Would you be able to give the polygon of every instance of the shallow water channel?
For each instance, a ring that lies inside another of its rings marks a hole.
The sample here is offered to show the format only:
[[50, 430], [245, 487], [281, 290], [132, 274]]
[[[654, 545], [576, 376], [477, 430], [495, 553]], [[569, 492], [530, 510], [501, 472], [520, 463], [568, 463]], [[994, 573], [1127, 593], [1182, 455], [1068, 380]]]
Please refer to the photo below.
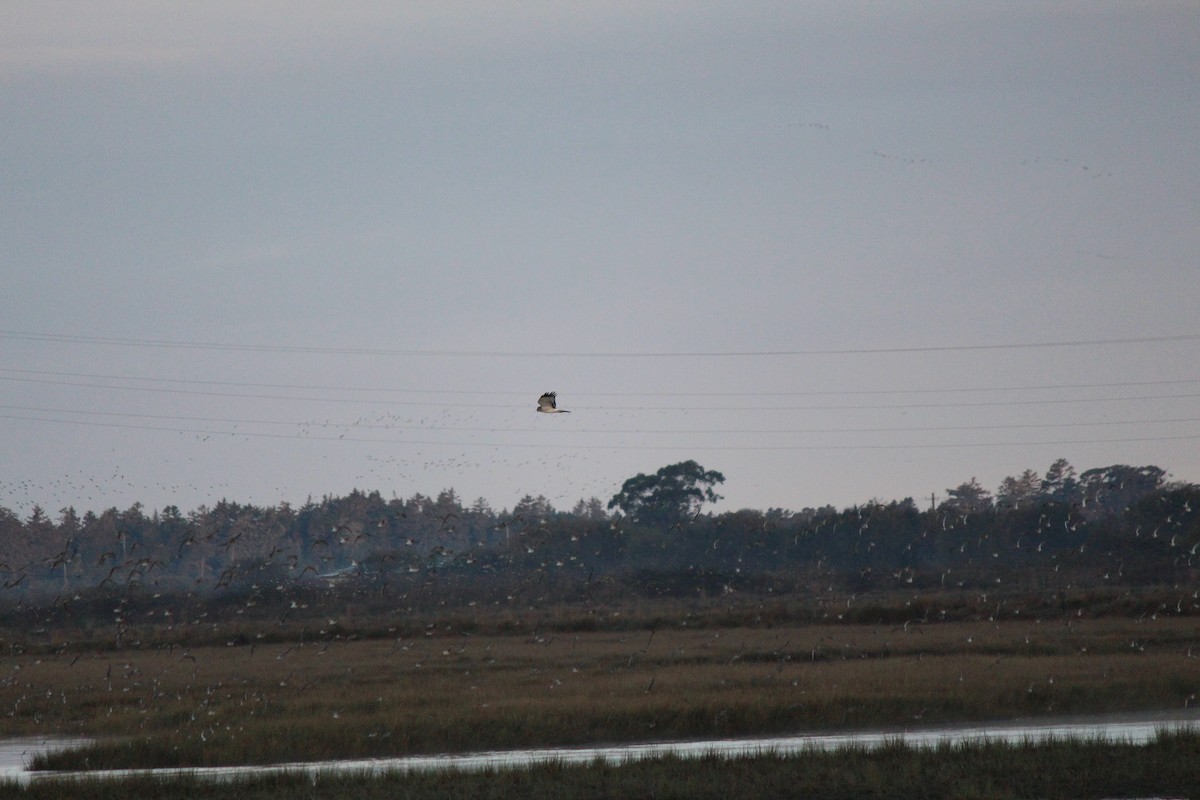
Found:
[[476, 770], [530, 766], [550, 762], [566, 764], [589, 763], [598, 760], [614, 764], [666, 755], [690, 758], [715, 755], [729, 758], [762, 753], [794, 754], [812, 750], [830, 750], [852, 746], [872, 748], [899, 741], [915, 748], [981, 741], [1038, 742], [1056, 739], [1098, 739], [1139, 744], [1151, 741], [1158, 732], [1183, 729], [1200, 730], [1200, 711], [1065, 718], [972, 725], [887, 730], [805, 734], [777, 737], [671, 742], [568, 748], [552, 748], [227, 767], [185, 768], [75, 772], [32, 772], [27, 769], [28, 760], [38, 753], [64, 749], [87, 742], [79, 739], [24, 739], [0, 740], [0, 780], [15, 780], [22, 783], [63, 778], [192, 775], [218, 780], [284, 772], [314, 776], [331, 773], [378, 774], [391, 771]]

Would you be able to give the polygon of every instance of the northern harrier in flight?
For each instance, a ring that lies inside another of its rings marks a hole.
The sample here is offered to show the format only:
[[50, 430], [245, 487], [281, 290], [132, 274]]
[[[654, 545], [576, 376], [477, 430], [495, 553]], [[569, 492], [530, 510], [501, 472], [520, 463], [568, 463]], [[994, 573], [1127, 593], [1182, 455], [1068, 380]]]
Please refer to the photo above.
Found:
[[556, 407], [556, 392], [548, 392], [541, 395], [538, 400], [537, 411], [544, 413], [569, 413], [571, 412]]

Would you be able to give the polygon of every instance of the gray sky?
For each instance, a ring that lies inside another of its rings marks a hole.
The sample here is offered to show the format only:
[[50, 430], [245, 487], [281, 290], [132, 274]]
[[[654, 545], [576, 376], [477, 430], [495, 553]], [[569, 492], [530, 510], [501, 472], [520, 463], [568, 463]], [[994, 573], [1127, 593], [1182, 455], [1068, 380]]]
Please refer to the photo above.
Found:
[[[511, 2], [423, 3], [81, 3], [7, 2], [0, 11], [0, 504], [15, 510], [212, 504], [221, 499], [268, 504], [369, 489], [405, 497], [448, 489], [507, 508], [529, 492], [564, 508], [593, 495], [607, 500], [629, 476], [688, 458], [726, 474], [723, 508], [800, 507], [938, 495], [975, 475], [985, 487], [1066, 456], [1076, 467], [1157, 464], [1179, 480], [1200, 481], [1200, 58], [1200, 8], [1195, 3]], [[551, 389], [571, 415], [535, 415], [535, 399]]]

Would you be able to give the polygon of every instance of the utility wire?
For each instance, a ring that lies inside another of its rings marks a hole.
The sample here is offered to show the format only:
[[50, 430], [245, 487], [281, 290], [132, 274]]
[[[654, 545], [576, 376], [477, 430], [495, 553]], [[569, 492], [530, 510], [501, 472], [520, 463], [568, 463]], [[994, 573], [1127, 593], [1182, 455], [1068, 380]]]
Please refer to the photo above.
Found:
[[403, 357], [559, 358], [726, 358], [917, 353], [1048, 348], [1068, 348], [1179, 342], [1200, 340], [1200, 334], [1022, 342], [901, 347], [757, 350], [725, 351], [524, 351], [411, 349], [296, 346], [108, 337], [0, 330], [0, 338], [29, 341], [148, 348], [311, 354], [357, 355]]
[[[1181, 393], [1092, 398], [1075, 398], [947, 402], [891, 403], [863, 405], [843, 404], [819, 405], [789, 405], [649, 406], [622, 405], [618, 406], [591, 406], [575, 405], [578, 410], [614, 412], [635, 411], [668, 412], [699, 411], [793, 411], [903, 409], [1043, 405], [1199, 398], [1200, 393]], [[490, 409], [513, 409], [513, 404], [459, 403], [442, 400], [408, 400], [322, 397], [224, 392], [161, 387], [129, 386], [117, 386], [99, 383], [28, 378], [16, 378], [0, 375], [0, 381], [7, 381], [108, 390], [146, 392], [215, 397], [396, 406]]]
[[[576, 392], [579, 396], [596, 397], [779, 397], [964, 393], [1004, 392], [1164, 386], [1200, 383], [1200, 377], [1161, 380], [1049, 384], [1030, 384], [1018, 386], [932, 387], [909, 389], [896, 388], [845, 390], [824, 389], [796, 391], [686, 392], [601, 392], [586, 390]], [[17, 376], [31, 376], [116, 381], [306, 391], [340, 391], [362, 393], [432, 394], [442, 397], [458, 395], [487, 396], [530, 396], [530, 390], [426, 389], [351, 386], [323, 384], [294, 384], [132, 376], [95, 373], [34, 370], [0, 367], [0, 373], [11, 373]], [[35, 380], [0, 375], [1, 380]], [[139, 388], [135, 387], [109, 387], [114, 388]]]
[[[1200, 417], [1091, 421], [962, 425], [851, 427], [696, 429], [653, 429], [571, 428], [569, 434], [626, 435], [759, 435], [849, 433], [891, 433], [1072, 428], [1193, 423], [1200, 422]], [[517, 428], [365, 422], [359, 420], [352, 422], [308, 421], [194, 416], [84, 410], [0, 404], [0, 409], [41, 414], [64, 414], [97, 417], [110, 417], [235, 425], [264, 425], [300, 428], [401, 431], [437, 431], [483, 433], [547, 433], [547, 428]], [[61, 420], [69, 424], [75, 420]], [[50, 421], [38, 416], [39, 421]]]
[[558, 449], [681, 451], [699, 450], [712, 451], [817, 451], [840, 450], [889, 450], [1068, 445], [1200, 440], [1200, 435], [1153, 436], [1094, 439], [993, 442], [821, 445], [701, 445], [695, 444], [673, 445], [585, 444], [513, 442], [449, 441], [369, 438], [344, 436], [313, 436], [302, 434], [271, 433], [244, 431], [223, 431], [79, 420], [66, 420], [17, 415], [0, 414], [0, 419], [28, 421], [134, 430], [143, 430], [226, 438], [261, 438], [427, 446], [482, 447], [500, 450], [513, 448]]

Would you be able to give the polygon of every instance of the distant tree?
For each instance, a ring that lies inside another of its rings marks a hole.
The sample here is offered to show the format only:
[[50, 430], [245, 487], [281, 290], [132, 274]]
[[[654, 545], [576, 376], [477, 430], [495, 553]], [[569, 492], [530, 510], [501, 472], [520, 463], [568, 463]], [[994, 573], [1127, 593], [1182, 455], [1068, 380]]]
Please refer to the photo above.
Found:
[[573, 508], [571, 514], [582, 519], [601, 520], [605, 519], [607, 516], [603, 502], [598, 497], [592, 497], [587, 500], [580, 499]]
[[60, 510], [59, 530], [61, 534], [68, 537], [77, 535], [81, 529], [81, 522], [73, 506], [69, 506]]
[[618, 508], [627, 515], [648, 524], [671, 525], [698, 513], [704, 502], [718, 502], [722, 497], [714, 492], [712, 487], [725, 481], [721, 472], [706, 470], [693, 460], [661, 467], [654, 475], [639, 474], [625, 481], [620, 490], [608, 503], [608, 509]]
[[513, 517], [520, 516], [524, 518], [527, 525], [540, 523], [546, 521], [557, 512], [545, 496], [539, 494], [536, 498], [528, 494], [520, 499], [513, 509]]
[[189, 521], [184, 517], [178, 507], [174, 505], [168, 505], [163, 510], [158, 519], [155, 537], [159, 543], [178, 549], [178, 543], [187, 539], [190, 529]]
[[811, 521], [831, 518], [837, 516], [838, 510], [833, 506], [828, 504], [819, 508], [805, 507], [796, 516], [801, 520], [806, 521]]
[[978, 482], [977, 478], [973, 477], [968, 481], [955, 488], [948, 489], [948, 498], [945, 504], [955, 510], [965, 513], [974, 513], [988, 510], [991, 506], [992, 502], [990, 493]]
[[432, 513], [433, 503], [432, 499], [418, 492], [408, 499], [405, 504], [406, 512], [409, 516], [414, 517], [423, 516]]
[[1121, 512], [1145, 496], [1154, 492], [1162, 486], [1167, 473], [1157, 466], [1134, 467], [1125, 465], [1113, 465], [1108, 467], [1087, 470], [1080, 475], [1080, 487], [1084, 506], [1090, 515], [1111, 514]]
[[464, 511], [457, 493], [452, 489], [445, 489], [440, 492], [434, 502], [432, 511], [436, 516], [444, 518], [447, 514], [461, 515]]
[[1064, 458], [1059, 458], [1051, 464], [1041, 484], [1041, 492], [1043, 499], [1067, 504], [1077, 501], [1079, 497], [1079, 484], [1074, 467]]
[[53, 524], [40, 505], [35, 504], [31, 510], [30, 517], [27, 524], [30, 530], [37, 532], [47, 532], [52, 529]]
[[1008, 476], [1002, 481], [996, 492], [995, 500], [998, 507], [1008, 509], [1013, 509], [1034, 503], [1040, 497], [1042, 481], [1037, 472], [1031, 469], [1026, 469], [1019, 477]]

